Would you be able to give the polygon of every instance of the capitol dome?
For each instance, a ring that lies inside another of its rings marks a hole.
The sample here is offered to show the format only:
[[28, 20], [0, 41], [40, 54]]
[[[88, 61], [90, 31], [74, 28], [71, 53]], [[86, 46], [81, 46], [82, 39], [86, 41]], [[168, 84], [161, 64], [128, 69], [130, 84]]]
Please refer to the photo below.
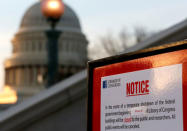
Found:
[[[46, 19], [42, 14], [40, 6], [40, 2], [39, 2], [35, 4], [28, 9], [23, 18], [20, 27], [20, 32], [35, 31], [46, 30], [50, 28], [48, 22], [47, 24]], [[81, 32], [81, 28], [79, 20], [76, 14], [69, 6], [65, 4], [65, 10], [64, 14], [60, 20], [57, 26], [57, 29], [64, 31], [71, 31], [80, 33]]]
[[[41, 12], [40, 5], [40, 1], [29, 8], [24, 15], [22, 20], [18, 31], [15, 35], [12, 40], [12, 46], [13, 48], [11, 57], [5, 61], [5, 86], [9, 86], [15, 89], [18, 93], [20, 99], [30, 96], [37, 93], [42, 90], [45, 89], [48, 59], [47, 54], [47, 40], [45, 32], [50, 29], [50, 27], [45, 18]], [[58, 41], [58, 54], [59, 72], [61, 80], [85, 68], [87, 60], [87, 45], [88, 43], [85, 36], [82, 32], [79, 20], [76, 14], [69, 6], [65, 4], [65, 12], [57, 25], [56, 29], [62, 32], [60, 37]]]

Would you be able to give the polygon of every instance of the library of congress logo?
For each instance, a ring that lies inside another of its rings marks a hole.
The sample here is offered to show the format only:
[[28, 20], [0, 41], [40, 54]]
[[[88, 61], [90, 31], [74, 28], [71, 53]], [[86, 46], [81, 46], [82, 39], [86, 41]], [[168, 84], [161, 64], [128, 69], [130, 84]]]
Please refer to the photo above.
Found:
[[117, 79], [106, 80], [102, 81], [102, 88], [104, 89], [109, 88], [120, 87], [121, 85], [121, 78]]

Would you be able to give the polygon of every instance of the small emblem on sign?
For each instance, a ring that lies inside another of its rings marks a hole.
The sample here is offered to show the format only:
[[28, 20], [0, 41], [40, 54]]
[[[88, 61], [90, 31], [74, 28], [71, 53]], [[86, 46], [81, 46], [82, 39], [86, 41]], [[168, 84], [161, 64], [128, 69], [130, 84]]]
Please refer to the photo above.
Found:
[[104, 81], [103, 82], [103, 88], [107, 88], [107, 80], [106, 80]]

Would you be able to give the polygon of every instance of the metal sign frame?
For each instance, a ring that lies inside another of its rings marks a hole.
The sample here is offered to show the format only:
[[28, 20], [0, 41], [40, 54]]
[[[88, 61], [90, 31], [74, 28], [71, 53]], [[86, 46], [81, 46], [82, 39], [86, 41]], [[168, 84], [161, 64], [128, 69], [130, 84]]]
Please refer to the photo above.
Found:
[[178, 51], [182, 50], [187, 49], [187, 40], [183, 40], [185, 41], [181, 41], [169, 44], [156, 47], [142, 50], [130, 53], [124, 54], [122, 54], [106, 58], [101, 59], [88, 62], [88, 77], [87, 81], [88, 93], [87, 110], [87, 131], [96, 131], [94, 130], [93, 129], [93, 119], [92, 119], [94, 114], [93, 113], [93, 80], [94, 78], [93, 73], [96, 68], [100, 67], [117, 63], [124, 62], [141, 58], [157, 55], [171, 52]]

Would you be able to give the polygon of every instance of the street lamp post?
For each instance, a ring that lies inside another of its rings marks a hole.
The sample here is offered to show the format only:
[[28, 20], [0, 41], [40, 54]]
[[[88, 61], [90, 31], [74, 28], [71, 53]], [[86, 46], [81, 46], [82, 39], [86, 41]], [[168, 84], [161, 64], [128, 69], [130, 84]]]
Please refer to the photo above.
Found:
[[48, 40], [47, 44], [48, 60], [48, 69], [47, 84], [47, 88], [48, 88], [56, 82], [56, 78], [58, 73], [58, 40], [60, 36], [61, 32], [55, 29], [56, 25], [60, 19], [64, 12], [64, 5], [61, 0], [43, 0], [41, 4], [41, 7], [43, 15], [44, 15], [49, 23], [50, 23], [51, 29], [45, 32]]

